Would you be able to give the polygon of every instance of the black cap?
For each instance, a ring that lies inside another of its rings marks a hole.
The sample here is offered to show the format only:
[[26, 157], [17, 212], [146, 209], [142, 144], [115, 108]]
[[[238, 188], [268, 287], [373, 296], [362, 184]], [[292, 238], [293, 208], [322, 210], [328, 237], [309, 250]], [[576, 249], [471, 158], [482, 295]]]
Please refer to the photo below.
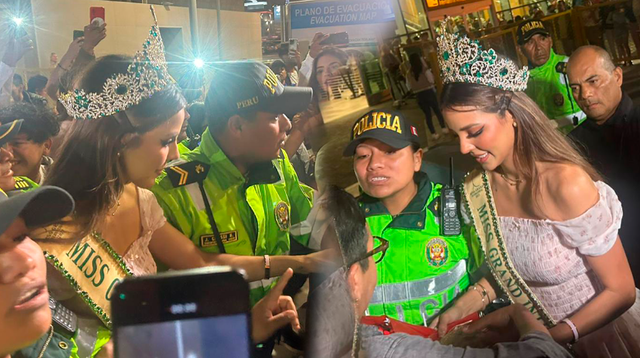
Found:
[[525, 43], [535, 35], [540, 34], [549, 35], [549, 31], [545, 27], [543, 22], [539, 20], [528, 20], [520, 23], [517, 29], [517, 40], [518, 44], [522, 45]]
[[357, 120], [352, 128], [351, 137], [351, 142], [348, 144], [343, 153], [344, 156], [353, 156], [359, 143], [367, 139], [376, 139], [396, 149], [401, 149], [413, 143], [419, 144], [419, 137], [416, 127], [410, 124], [403, 116], [400, 112], [394, 111], [375, 110], [369, 112]]
[[28, 228], [35, 228], [44, 226], [63, 218], [71, 213], [74, 208], [74, 202], [70, 194], [60, 188], [52, 186], [45, 186], [26, 192], [12, 191], [10, 198], [0, 189], [0, 233], [5, 232], [15, 219], [20, 216], [24, 219], [25, 223]]
[[23, 119], [18, 119], [11, 122], [5, 123], [7, 124], [0, 125], [0, 146], [3, 146], [11, 140], [19, 131], [23, 122]]
[[236, 114], [241, 115], [259, 111], [280, 114], [294, 115], [307, 109], [312, 98], [313, 90], [308, 87], [299, 87], [283, 86], [270, 68], [258, 61], [238, 61], [220, 64], [215, 70], [205, 102], [209, 118], [216, 119], [227, 119]]

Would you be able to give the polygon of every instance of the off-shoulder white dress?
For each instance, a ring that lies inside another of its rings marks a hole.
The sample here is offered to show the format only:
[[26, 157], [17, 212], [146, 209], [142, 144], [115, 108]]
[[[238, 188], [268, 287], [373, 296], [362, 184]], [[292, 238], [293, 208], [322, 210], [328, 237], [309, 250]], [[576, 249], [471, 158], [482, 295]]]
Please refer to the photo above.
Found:
[[[599, 200], [594, 206], [578, 217], [565, 221], [536, 220], [510, 217], [500, 217], [500, 224], [509, 254], [517, 271], [556, 321], [569, 317], [575, 313], [603, 290], [603, 286], [587, 261], [585, 256], [599, 256], [608, 252], [615, 243], [622, 218], [622, 207], [614, 190], [603, 182], [596, 182], [599, 193]], [[624, 314], [613, 322], [588, 335], [581, 338], [574, 348], [579, 357], [592, 357], [615, 358], [640, 357], [640, 297], [637, 290], [636, 304]]]

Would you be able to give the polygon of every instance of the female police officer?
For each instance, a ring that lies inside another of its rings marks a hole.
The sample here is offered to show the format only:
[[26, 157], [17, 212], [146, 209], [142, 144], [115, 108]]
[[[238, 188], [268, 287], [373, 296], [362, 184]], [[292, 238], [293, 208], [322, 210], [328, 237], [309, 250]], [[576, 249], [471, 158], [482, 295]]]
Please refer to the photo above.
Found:
[[475, 266], [470, 263], [470, 247], [466, 235], [445, 236], [441, 234], [440, 196], [443, 185], [431, 182], [425, 173], [420, 172], [423, 152], [419, 146], [417, 130], [404, 119], [400, 112], [371, 111], [356, 121], [351, 132], [351, 142], [344, 151], [344, 156], [353, 156], [354, 170], [363, 193], [360, 202], [373, 236], [389, 240], [389, 248], [384, 256], [377, 257], [378, 283], [368, 309], [369, 315], [386, 315], [412, 324], [427, 325], [444, 306], [470, 285], [469, 268]]

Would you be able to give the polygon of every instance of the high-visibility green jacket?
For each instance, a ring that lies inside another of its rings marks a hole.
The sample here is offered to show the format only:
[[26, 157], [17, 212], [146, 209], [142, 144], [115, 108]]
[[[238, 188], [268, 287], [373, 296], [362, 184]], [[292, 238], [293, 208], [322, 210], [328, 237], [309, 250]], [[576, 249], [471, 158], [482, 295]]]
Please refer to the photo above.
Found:
[[440, 192], [443, 185], [432, 183], [424, 173], [417, 173], [418, 191], [416, 195], [402, 213], [392, 217], [380, 201], [365, 195], [361, 197], [360, 202], [373, 236], [379, 236], [389, 241], [389, 247], [382, 259], [377, 265], [378, 282], [368, 309], [368, 314], [374, 316], [385, 315], [411, 324], [426, 325], [436, 316], [445, 305], [452, 301], [470, 285], [469, 271], [475, 270], [477, 263], [483, 262], [478, 242], [470, 239], [470, 229], [464, 225], [460, 236], [442, 236], [440, 228]]
[[558, 124], [558, 130], [566, 134], [570, 132], [574, 127], [572, 119], [576, 116], [580, 125], [587, 117], [581, 110], [575, 101], [571, 92], [566, 74], [566, 63], [570, 57], [556, 54], [551, 48], [549, 60], [544, 65], [531, 69], [526, 91], [524, 92], [539, 106], [549, 119], [555, 120]]
[[[267, 163], [251, 168], [245, 178], [222, 151], [207, 129], [201, 143], [195, 150], [183, 153], [182, 158], [188, 162], [198, 162], [211, 166], [203, 183], [226, 253], [240, 255], [284, 255], [290, 251], [290, 228], [305, 220], [312, 206], [313, 192], [311, 188], [299, 183], [297, 175], [283, 150], [279, 158]], [[161, 175], [152, 189], [169, 222], [189, 238], [203, 251], [215, 253], [219, 252], [207, 214], [202, 194], [197, 183], [176, 187], [167, 175]], [[274, 283], [274, 278], [250, 283], [252, 304], [256, 302], [265, 295]], [[308, 235], [293, 237], [304, 246], [308, 243]]]

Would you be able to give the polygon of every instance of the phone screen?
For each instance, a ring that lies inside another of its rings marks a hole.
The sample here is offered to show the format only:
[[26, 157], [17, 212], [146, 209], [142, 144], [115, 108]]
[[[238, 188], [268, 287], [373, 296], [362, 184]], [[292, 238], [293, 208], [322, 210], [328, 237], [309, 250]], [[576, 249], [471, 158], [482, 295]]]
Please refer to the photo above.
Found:
[[[118, 357], [181, 357], [185, 358], [208, 357], [219, 357], [242, 358], [249, 357], [248, 314], [236, 314], [235, 315], [171, 321], [128, 326], [120, 328], [117, 333]], [[139, 342], [144, 342], [143, 346]]]
[[227, 267], [210, 268], [180, 271], [172, 271], [159, 275], [128, 278], [116, 286], [111, 301], [116, 357], [183, 358], [218, 357], [248, 358], [251, 354], [249, 285], [240, 274]]

